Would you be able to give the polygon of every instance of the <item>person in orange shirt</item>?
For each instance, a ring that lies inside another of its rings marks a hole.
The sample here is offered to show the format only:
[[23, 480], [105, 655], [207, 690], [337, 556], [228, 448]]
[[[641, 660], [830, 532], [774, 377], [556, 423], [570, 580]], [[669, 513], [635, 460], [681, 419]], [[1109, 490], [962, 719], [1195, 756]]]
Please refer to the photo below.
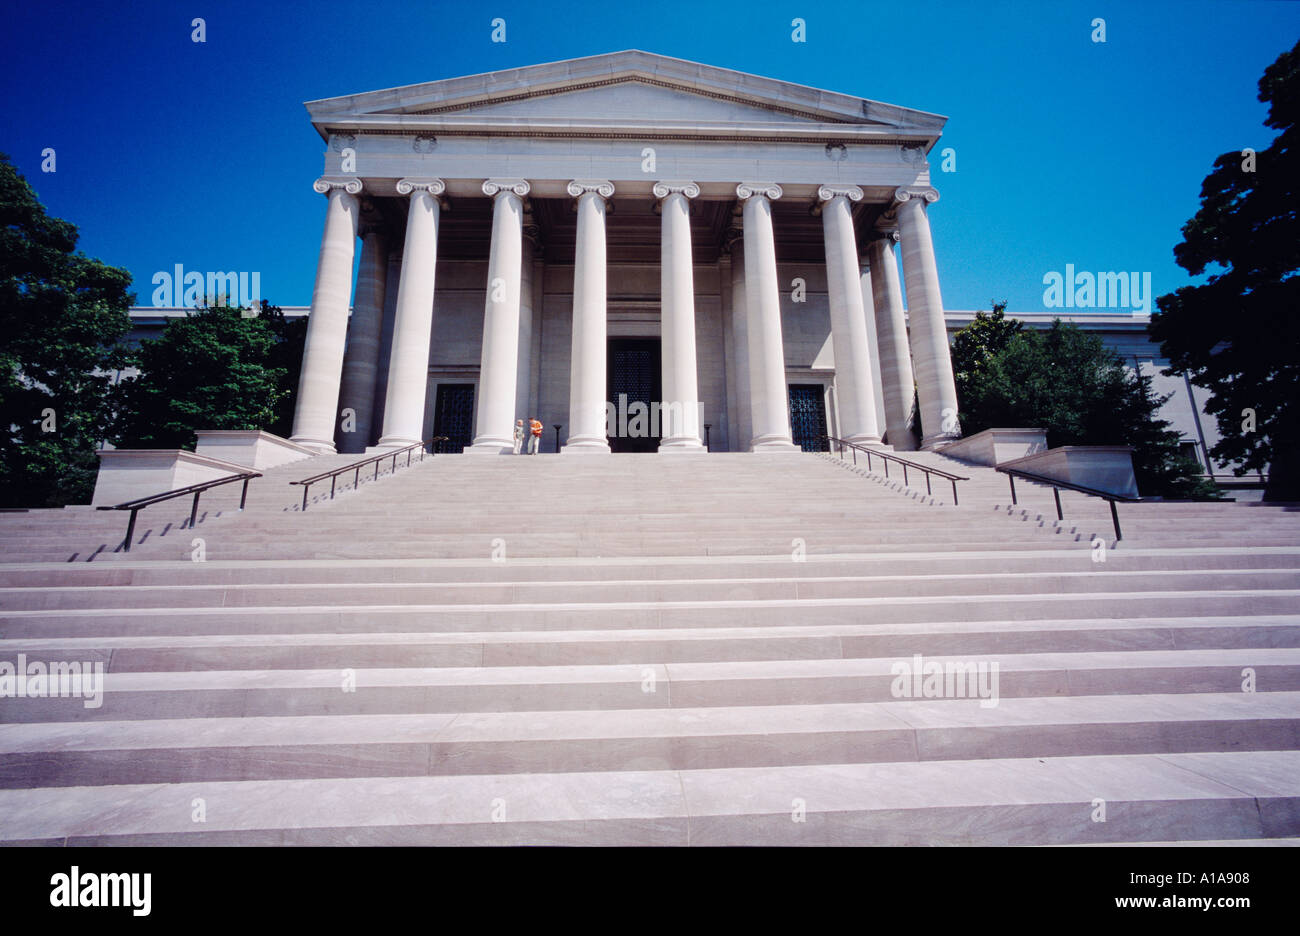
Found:
[[529, 454], [533, 455], [537, 454], [539, 448], [544, 427], [542, 423], [533, 416], [529, 422], [531, 436], [529, 444]]

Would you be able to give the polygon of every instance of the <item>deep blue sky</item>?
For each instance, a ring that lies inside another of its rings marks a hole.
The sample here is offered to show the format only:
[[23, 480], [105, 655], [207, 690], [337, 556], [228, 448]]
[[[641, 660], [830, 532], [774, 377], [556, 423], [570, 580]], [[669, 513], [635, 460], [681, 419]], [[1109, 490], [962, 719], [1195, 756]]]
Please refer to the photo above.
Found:
[[[1008, 298], [1014, 311], [1042, 311], [1043, 274], [1072, 262], [1078, 270], [1149, 270], [1157, 296], [1189, 281], [1171, 257], [1181, 226], [1196, 210], [1201, 182], [1218, 153], [1269, 144], [1256, 86], [1263, 69], [1300, 37], [1300, 3], [1235, 0], [1156, 2], [812, 2], [677, 3], [661, 2], [288, 3], [172, 2], [10, 4], [0, 36], [0, 150], [9, 153], [50, 211], [79, 225], [85, 252], [132, 271], [139, 303], [150, 303], [152, 274], [181, 262], [189, 270], [260, 270], [263, 297], [285, 306], [309, 303], [325, 202], [309, 188], [321, 169], [324, 144], [309, 124], [303, 101], [634, 47], [943, 114], [951, 118], [939, 147], [955, 147], [958, 172], [933, 175], [943, 198], [930, 209], [945, 303], [951, 309], [987, 309], [990, 298]], [[507, 43], [490, 42], [490, 20], [507, 19]], [[807, 44], [789, 41], [795, 16], [807, 20]], [[206, 18], [207, 43], [192, 43], [190, 20]], [[1106, 19], [1107, 43], [1090, 41], [1092, 18]], [[39, 171], [44, 147], [57, 151], [57, 173]]]

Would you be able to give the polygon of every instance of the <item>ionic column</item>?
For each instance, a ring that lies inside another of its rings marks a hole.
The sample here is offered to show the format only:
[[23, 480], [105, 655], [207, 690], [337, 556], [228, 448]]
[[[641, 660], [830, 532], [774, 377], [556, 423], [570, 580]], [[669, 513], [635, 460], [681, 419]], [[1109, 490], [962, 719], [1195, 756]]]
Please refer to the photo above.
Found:
[[477, 433], [469, 452], [506, 455], [512, 452], [519, 356], [523, 225], [523, 199], [531, 189], [527, 181], [488, 179], [481, 185], [484, 193], [495, 198], [488, 270], [488, 283], [484, 322], [477, 413]]
[[603, 180], [574, 180], [567, 187], [568, 194], [577, 199], [577, 226], [573, 296], [569, 434], [562, 451], [566, 453], [608, 453], [605, 412], [606, 380], [606, 251], [605, 224], [606, 202], [614, 193], [613, 183]]
[[660, 201], [662, 221], [661, 258], [662, 391], [661, 414], [664, 424], [659, 452], [704, 452], [699, 415], [692, 249], [689, 217], [690, 211], [689, 199], [699, 196], [699, 186], [692, 182], [658, 182], [653, 187], [653, 193]]
[[780, 311], [780, 302], [770, 201], [782, 196], [779, 185], [767, 183], [743, 183], [737, 186], [737, 196], [743, 203], [745, 285], [750, 372], [752, 437], [750, 451], [797, 451], [791, 436]]
[[291, 441], [325, 453], [334, 453], [334, 433], [351, 293], [352, 266], [358, 226], [359, 205], [356, 196], [362, 189], [361, 179], [334, 180], [321, 178], [312, 185], [316, 191], [329, 196], [304, 349]]
[[841, 432], [846, 441], [861, 444], [879, 444], [881, 440], [877, 422], [868, 338], [850, 201], [860, 201], [864, 194], [858, 186], [822, 186], [818, 189], [818, 199], [825, 203], [822, 207], [828, 292]]
[[931, 233], [924, 205], [938, 200], [938, 193], [934, 189], [910, 190], [901, 187], [895, 194], [902, 246], [904, 275], [906, 284], [912, 348], [923, 433], [921, 447], [927, 450], [960, 436], [957, 400]]
[[372, 433], [375, 387], [380, 348], [380, 335], [385, 301], [387, 266], [386, 238], [377, 227], [370, 227], [362, 232], [362, 247], [352, 315], [348, 328], [347, 345], [342, 367], [340, 410], [352, 408], [354, 415], [352, 431], [339, 433], [339, 451], [359, 454], [368, 446]]
[[529, 418], [534, 415], [535, 404], [532, 389], [536, 371], [533, 359], [534, 333], [540, 326], [540, 308], [534, 297], [536, 272], [534, 268], [537, 261], [538, 249], [538, 231], [536, 225], [531, 224], [526, 211], [523, 230], [518, 343], [518, 362], [516, 384], [516, 419], [523, 419], [526, 425]]
[[745, 282], [745, 255], [743, 238], [737, 237], [731, 244], [731, 296], [732, 310], [731, 325], [735, 352], [731, 363], [735, 372], [736, 412], [737, 416], [734, 440], [732, 444], [733, 450], [742, 450], [753, 437], [751, 413], [752, 400], [749, 355], [748, 315]]
[[872, 240], [868, 249], [870, 276], [878, 343], [886, 426], [886, 441], [897, 450], [916, 450], [917, 440], [914, 425], [916, 415], [913, 411], [915, 392], [914, 378], [896, 259], [893, 246], [898, 234], [890, 233]]
[[439, 197], [446, 189], [441, 179], [401, 179], [396, 187], [400, 194], [409, 195], [408, 214], [390, 358], [382, 434], [378, 442], [379, 447], [402, 447], [422, 440], [432, 327], [438, 226], [440, 215]]

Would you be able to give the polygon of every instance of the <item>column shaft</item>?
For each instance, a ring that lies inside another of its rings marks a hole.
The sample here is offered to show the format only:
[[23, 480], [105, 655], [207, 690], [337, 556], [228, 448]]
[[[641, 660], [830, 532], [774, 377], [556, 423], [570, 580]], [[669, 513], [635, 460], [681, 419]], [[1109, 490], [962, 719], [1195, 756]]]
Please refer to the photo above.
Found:
[[894, 197], [899, 200], [898, 219], [902, 243], [904, 275], [907, 291], [911, 338], [923, 434], [921, 448], [929, 449], [959, 437], [958, 406], [940, 290], [929, 225], [923, 202], [936, 200], [938, 195], [931, 190], [921, 193], [901, 191]]
[[362, 189], [362, 181], [332, 182], [321, 178], [313, 185], [316, 190], [329, 195], [305, 344], [291, 441], [327, 453], [334, 453], [334, 434], [351, 293], [352, 266], [358, 227], [359, 204], [356, 196]]
[[523, 207], [521, 199], [529, 190], [528, 184], [520, 180], [501, 182], [489, 179], [483, 186], [485, 194], [495, 195], [483, 333], [477, 414], [477, 433], [470, 451], [491, 454], [511, 454], [518, 372], [522, 267]]
[[918, 444], [914, 428], [917, 416], [914, 412], [915, 388], [902, 295], [892, 237], [886, 236], [871, 241], [869, 248], [870, 276], [878, 343], [886, 424], [886, 440], [895, 450], [915, 450]]
[[795, 451], [791, 437], [774, 238], [769, 197], [780, 197], [781, 191], [776, 185], [758, 186], [743, 184], [736, 191], [743, 200], [745, 289], [750, 371], [752, 436], [750, 451]]
[[[822, 209], [828, 290], [841, 434], [846, 441], [862, 444], [878, 444], [881, 440], [877, 424], [869, 346], [850, 202], [843, 190], [834, 190], [823, 187], [819, 194], [826, 202]], [[861, 189], [853, 190], [858, 199], [862, 197]]]
[[608, 453], [605, 412], [606, 388], [606, 242], [605, 227], [606, 199], [613, 195], [613, 184], [606, 182], [583, 183], [575, 182], [568, 186], [569, 194], [577, 198], [577, 225], [572, 316], [572, 344], [570, 386], [570, 407], [568, 435], [563, 451], [567, 453]]
[[339, 410], [353, 409], [354, 415], [352, 431], [343, 431], [347, 426], [341, 423], [339, 435], [339, 451], [359, 454], [369, 445], [372, 434], [375, 384], [379, 358], [380, 337], [385, 301], [387, 266], [387, 251], [383, 234], [375, 229], [364, 232], [352, 317], [349, 323], [347, 345], [343, 363]]
[[402, 267], [394, 325], [384, 415], [383, 432], [377, 444], [381, 447], [400, 447], [421, 441], [427, 394], [440, 205], [437, 197], [445, 188], [440, 180], [413, 183], [402, 179], [398, 184], [398, 192], [410, 195]]
[[731, 450], [746, 451], [753, 436], [751, 384], [751, 373], [749, 354], [748, 314], [745, 283], [745, 255], [743, 239], [738, 238], [731, 244], [731, 321], [734, 350], [732, 365], [735, 373], [736, 413], [736, 423]]
[[693, 266], [688, 198], [698, 194], [699, 188], [692, 183], [674, 185], [658, 183], [653, 192], [661, 198], [662, 225], [661, 242], [661, 315], [662, 353], [661, 452], [704, 452], [699, 416]]

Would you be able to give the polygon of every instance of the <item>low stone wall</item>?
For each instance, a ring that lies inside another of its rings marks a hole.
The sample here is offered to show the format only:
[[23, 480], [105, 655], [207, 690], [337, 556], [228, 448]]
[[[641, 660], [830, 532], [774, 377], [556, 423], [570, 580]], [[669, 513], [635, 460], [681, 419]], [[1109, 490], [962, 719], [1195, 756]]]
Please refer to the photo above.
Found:
[[1129, 446], [1064, 446], [1003, 463], [999, 467], [1012, 467], [1042, 475], [1056, 480], [1064, 481], [1116, 494], [1134, 497], [1138, 496], [1131, 455], [1133, 449]]
[[196, 433], [198, 439], [196, 454], [219, 459], [259, 471], [287, 463], [311, 457], [318, 453], [313, 450], [273, 434], [258, 430], [236, 431], [214, 430], [201, 430]]
[[1011, 460], [1046, 451], [1048, 447], [1045, 430], [1036, 428], [991, 428], [953, 442], [935, 449], [938, 453], [970, 463], [991, 466], [995, 466]]
[[247, 466], [222, 459], [178, 449], [111, 449], [99, 451], [100, 465], [92, 501], [92, 506], [113, 505], [246, 471]]

